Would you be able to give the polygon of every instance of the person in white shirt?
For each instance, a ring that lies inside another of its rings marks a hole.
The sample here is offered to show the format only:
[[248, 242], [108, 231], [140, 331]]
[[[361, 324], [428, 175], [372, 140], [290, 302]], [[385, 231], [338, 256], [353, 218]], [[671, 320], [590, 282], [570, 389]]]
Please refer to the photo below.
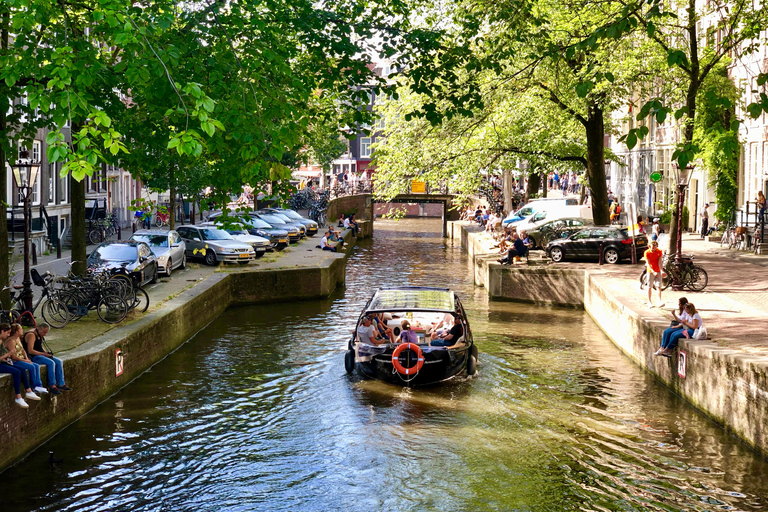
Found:
[[366, 315], [363, 319], [362, 326], [358, 327], [357, 331], [359, 340], [360, 342], [373, 345], [380, 345], [389, 341], [391, 341], [380, 336], [377, 329], [372, 325], [372, 319]]
[[691, 338], [694, 334], [695, 330], [704, 328], [704, 324], [702, 319], [692, 302], [685, 305], [685, 318], [682, 314], [679, 318], [681, 322], [681, 328], [676, 330], [668, 336], [667, 340], [662, 339], [662, 347], [654, 354], [671, 358], [674, 352], [674, 348], [676, 348], [680, 338]]
[[330, 235], [330, 231], [326, 231], [326, 232], [322, 238], [320, 244], [321, 249], [334, 252], [338, 252], [337, 251], [336, 247], [330, 245], [329, 242]]

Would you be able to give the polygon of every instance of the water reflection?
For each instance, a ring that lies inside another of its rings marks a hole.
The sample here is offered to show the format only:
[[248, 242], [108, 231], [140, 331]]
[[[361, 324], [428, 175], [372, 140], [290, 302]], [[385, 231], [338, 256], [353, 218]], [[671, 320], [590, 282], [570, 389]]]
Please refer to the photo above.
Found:
[[[768, 464], [688, 407], [622, 356], [583, 312], [486, 301], [484, 290], [474, 288], [465, 254], [436, 236], [440, 224], [432, 221], [377, 222], [375, 241], [361, 247], [350, 261], [347, 287], [329, 300], [232, 309], [163, 362], [70, 427], [5, 475], [14, 483], [4, 488], [3, 510], [433, 510], [762, 510], [766, 508]], [[353, 321], [376, 287], [402, 284], [448, 286], [457, 290], [466, 306], [481, 354], [479, 376], [417, 391], [345, 375], [342, 357]]]

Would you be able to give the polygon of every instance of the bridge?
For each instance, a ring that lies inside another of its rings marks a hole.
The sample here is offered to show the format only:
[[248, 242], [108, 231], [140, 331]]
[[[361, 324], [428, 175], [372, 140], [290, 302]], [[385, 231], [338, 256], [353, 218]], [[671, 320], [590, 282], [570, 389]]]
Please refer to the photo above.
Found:
[[458, 220], [460, 213], [456, 210], [451, 210], [455, 196], [450, 194], [406, 193], [408, 194], [400, 194], [387, 201], [374, 199], [378, 203], [435, 203], [443, 205], [441, 216], [442, 224], [442, 236], [447, 237], [447, 222], [450, 220]]

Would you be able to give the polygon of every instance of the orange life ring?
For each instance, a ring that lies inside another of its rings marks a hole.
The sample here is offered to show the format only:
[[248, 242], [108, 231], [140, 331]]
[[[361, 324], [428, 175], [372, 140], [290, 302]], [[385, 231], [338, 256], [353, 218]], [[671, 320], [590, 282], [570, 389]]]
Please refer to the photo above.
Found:
[[[396, 371], [404, 375], [412, 375], [418, 373], [424, 364], [423, 352], [419, 346], [413, 343], [402, 343], [393, 351], [392, 358], [392, 362]], [[404, 367], [400, 362], [399, 359], [400, 354], [406, 350], [410, 350], [416, 353], [417, 356], [416, 365], [409, 368]]]

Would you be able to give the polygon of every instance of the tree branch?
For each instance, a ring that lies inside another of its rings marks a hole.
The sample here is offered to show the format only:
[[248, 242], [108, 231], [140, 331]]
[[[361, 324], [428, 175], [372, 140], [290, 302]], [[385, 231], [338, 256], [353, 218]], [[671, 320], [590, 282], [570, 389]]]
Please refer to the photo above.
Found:
[[563, 111], [567, 113], [586, 127], [587, 121], [585, 117], [574, 110], [569, 106], [562, 101], [555, 93], [555, 92], [542, 82], [539, 82], [534, 85], [536, 85], [549, 93], [549, 99]]

